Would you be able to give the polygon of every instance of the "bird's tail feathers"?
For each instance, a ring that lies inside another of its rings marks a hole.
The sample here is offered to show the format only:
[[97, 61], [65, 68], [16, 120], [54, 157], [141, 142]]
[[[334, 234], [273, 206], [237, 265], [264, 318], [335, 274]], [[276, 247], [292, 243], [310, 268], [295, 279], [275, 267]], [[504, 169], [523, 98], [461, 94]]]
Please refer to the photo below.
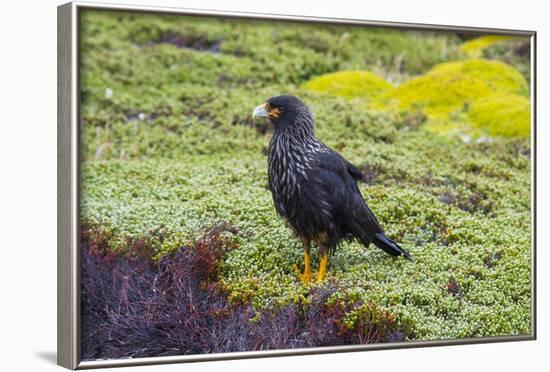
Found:
[[412, 260], [412, 256], [402, 248], [394, 241], [386, 236], [382, 233], [376, 233], [373, 242], [376, 246], [383, 250], [387, 253], [393, 256], [397, 256], [402, 255], [407, 259]]

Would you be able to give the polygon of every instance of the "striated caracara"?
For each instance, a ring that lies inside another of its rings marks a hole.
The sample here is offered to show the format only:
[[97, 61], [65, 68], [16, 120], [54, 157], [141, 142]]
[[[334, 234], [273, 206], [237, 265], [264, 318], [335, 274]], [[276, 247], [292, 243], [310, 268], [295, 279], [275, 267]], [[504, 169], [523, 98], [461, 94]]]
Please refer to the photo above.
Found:
[[386, 236], [376, 218], [363, 199], [357, 184], [358, 181], [364, 181], [363, 175], [358, 169], [336, 152], [329, 148], [315, 137], [313, 116], [308, 106], [295, 96], [286, 95], [273, 97], [253, 111], [253, 118], [266, 118], [274, 125], [274, 133], [269, 145], [268, 160], [268, 172], [269, 184], [276, 210], [286, 221], [303, 244], [305, 265], [304, 272], [301, 276], [302, 281], [311, 281], [310, 260], [311, 242], [316, 243], [321, 258], [317, 281], [322, 281], [325, 275], [328, 256], [339, 244], [342, 240], [357, 240], [367, 247], [371, 242], [392, 256], [403, 255], [410, 260], [411, 256], [395, 242]]

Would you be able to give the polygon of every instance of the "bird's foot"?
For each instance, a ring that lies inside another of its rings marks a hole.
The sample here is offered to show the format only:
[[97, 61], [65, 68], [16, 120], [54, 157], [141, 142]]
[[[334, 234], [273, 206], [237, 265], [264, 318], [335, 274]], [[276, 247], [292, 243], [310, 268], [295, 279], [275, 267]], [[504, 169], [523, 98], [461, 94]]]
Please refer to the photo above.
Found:
[[309, 270], [305, 270], [304, 273], [300, 274], [299, 277], [300, 281], [303, 283], [307, 283], [311, 282], [312, 278], [312, 275], [310, 271]]
[[321, 283], [323, 282], [325, 278], [325, 274], [323, 272], [319, 271], [317, 277], [316, 281], [317, 283]]

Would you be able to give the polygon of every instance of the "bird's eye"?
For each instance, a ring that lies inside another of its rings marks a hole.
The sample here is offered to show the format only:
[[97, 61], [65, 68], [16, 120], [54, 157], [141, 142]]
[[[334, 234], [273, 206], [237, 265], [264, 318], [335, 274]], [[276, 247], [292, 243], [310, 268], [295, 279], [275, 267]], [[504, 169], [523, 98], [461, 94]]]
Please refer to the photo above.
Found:
[[276, 119], [277, 118], [281, 115], [282, 111], [279, 107], [275, 106], [268, 105], [267, 107], [266, 105], [266, 110], [268, 113], [268, 117], [272, 119]]

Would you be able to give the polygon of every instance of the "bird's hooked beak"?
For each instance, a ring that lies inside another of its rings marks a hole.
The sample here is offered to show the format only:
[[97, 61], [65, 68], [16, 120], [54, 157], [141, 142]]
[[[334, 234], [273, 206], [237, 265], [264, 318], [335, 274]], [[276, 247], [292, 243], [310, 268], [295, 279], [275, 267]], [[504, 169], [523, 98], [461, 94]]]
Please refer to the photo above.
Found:
[[252, 114], [253, 119], [260, 118], [267, 118], [268, 116], [268, 112], [266, 111], [265, 102], [264, 104], [257, 106], [254, 110]]

